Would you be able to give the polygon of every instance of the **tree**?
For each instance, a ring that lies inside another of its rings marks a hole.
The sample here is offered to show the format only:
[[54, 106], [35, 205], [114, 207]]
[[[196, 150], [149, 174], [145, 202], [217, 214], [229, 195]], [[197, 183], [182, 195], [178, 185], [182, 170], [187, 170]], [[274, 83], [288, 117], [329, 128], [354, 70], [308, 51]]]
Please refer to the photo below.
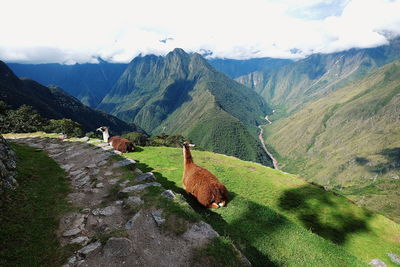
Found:
[[132, 132], [125, 134], [121, 137], [123, 137], [127, 139], [133, 143], [133, 144], [141, 146], [145, 146], [147, 144], [148, 140], [148, 136], [142, 133], [138, 132]]
[[82, 137], [84, 134], [80, 124], [70, 119], [64, 119], [66, 118], [59, 120], [51, 120], [49, 121], [49, 125], [45, 127], [45, 131], [50, 132], [62, 133], [68, 136], [69, 137]]

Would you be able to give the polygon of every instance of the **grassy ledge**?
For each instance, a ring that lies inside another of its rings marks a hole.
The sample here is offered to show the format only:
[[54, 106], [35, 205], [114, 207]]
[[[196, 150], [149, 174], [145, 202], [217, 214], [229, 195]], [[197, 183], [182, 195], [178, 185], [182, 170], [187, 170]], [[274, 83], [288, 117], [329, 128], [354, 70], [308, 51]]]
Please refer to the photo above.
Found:
[[17, 180], [19, 184], [16, 190], [12, 190], [6, 191], [1, 200], [0, 212], [1, 216], [0, 223], [0, 266], [60, 266], [64, 263], [66, 258], [72, 253], [73, 247], [69, 246], [61, 247], [57, 240], [55, 232], [58, 226], [60, 215], [69, 210], [70, 208], [65, 198], [70, 190], [65, 172], [50, 158], [43, 152], [34, 148], [12, 144], [13, 149], [18, 153]]
[[141, 151], [126, 155], [138, 161], [137, 166], [146, 171], [152, 171], [163, 186], [185, 196], [192, 207], [223, 236], [233, 241], [236, 245], [255, 266], [364, 266], [374, 258], [379, 258], [389, 266], [393, 266], [386, 253], [400, 254], [400, 226], [383, 216], [370, 212], [355, 205], [347, 199], [308, 183], [294, 175], [284, 173], [255, 163], [242, 161], [236, 158], [204, 151], [193, 151], [194, 161], [217, 175], [230, 191], [231, 201], [227, 207], [219, 210], [206, 210], [185, 194], [181, 182], [183, 170], [181, 149], [161, 147], [144, 147]]

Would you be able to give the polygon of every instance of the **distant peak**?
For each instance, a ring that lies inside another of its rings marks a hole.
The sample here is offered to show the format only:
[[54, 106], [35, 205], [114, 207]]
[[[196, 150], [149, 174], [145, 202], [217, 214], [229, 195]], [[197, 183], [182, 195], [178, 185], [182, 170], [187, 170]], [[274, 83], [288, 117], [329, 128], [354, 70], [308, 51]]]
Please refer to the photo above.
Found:
[[176, 48], [171, 52], [174, 54], [188, 54], [181, 48]]

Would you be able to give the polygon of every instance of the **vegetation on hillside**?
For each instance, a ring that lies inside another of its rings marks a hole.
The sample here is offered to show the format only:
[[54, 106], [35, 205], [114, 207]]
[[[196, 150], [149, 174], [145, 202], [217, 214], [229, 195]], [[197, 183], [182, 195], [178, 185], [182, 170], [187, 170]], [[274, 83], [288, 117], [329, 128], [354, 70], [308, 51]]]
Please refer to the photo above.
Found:
[[186, 195], [182, 187], [183, 159], [181, 149], [158, 147], [143, 147], [143, 151], [127, 154], [139, 162], [137, 166], [146, 171], [152, 171], [163, 186], [183, 194], [198, 213], [222, 235], [229, 237], [255, 266], [364, 266], [374, 258], [379, 258], [389, 266], [394, 266], [386, 253], [400, 253], [399, 239], [393, 238], [400, 234], [400, 226], [383, 216], [375, 214], [355, 205], [345, 198], [308, 183], [295, 176], [251, 162], [245, 162], [235, 158], [203, 151], [193, 151], [194, 161], [212, 172], [227, 186], [232, 199], [226, 208], [215, 210], [204, 209], [191, 197]]
[[265, 127], [266, 142], [274, 152], [274, 156], [277, 156], [281, 166], [287, 171], [300, 174], [312, 181], [316, 182], [347, 196], [358, 203], [400, 222], [400, 198], [399, 194], [400, 182], [400, 127], [400, 109], [400, 62], [398, 61], [384, 66], [366, 77], [310, 103], [296, 113], [284, 119], [279, 120]]
[[51, 120], [44, 118], [35, 110], [31, 106], [25, 105], [20, 106], [19, 108], [14, 110], [9, 108], [9, 106], [4, 102], [0, 100], [0, 133], [27, 133], [31, 132], [44, 131], [54, 133], [62, 133], [70, 137], [82, 137], [83, 133], [82, 128], [80, 124], [69, 119]]

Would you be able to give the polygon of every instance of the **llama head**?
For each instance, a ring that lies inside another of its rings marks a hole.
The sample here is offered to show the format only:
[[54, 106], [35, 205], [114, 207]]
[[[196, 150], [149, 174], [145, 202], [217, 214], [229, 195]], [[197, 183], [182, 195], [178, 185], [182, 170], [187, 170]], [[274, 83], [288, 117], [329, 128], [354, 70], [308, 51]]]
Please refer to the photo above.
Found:
[[190, 147], [195, 147], [195, 144], [191, 144], [187, 141], [185, 141], [182, 145], [182, 146], [187, 148]]
[[105, 126], [101, 126], [103, 127], [99, 127], [99, 128], [95, 130], [97, 131], [101, 131], [103, 134], [103, 138], [104, 142], [108, 142], [109, 136], [110, 138], [109, 133], [109, 128]]
[[99, 128], [95, 130], [98, 131], [104, 132], [108, 131], [109, 128], [105, 126], [101, 126], [103, 127], [99, 127]]

